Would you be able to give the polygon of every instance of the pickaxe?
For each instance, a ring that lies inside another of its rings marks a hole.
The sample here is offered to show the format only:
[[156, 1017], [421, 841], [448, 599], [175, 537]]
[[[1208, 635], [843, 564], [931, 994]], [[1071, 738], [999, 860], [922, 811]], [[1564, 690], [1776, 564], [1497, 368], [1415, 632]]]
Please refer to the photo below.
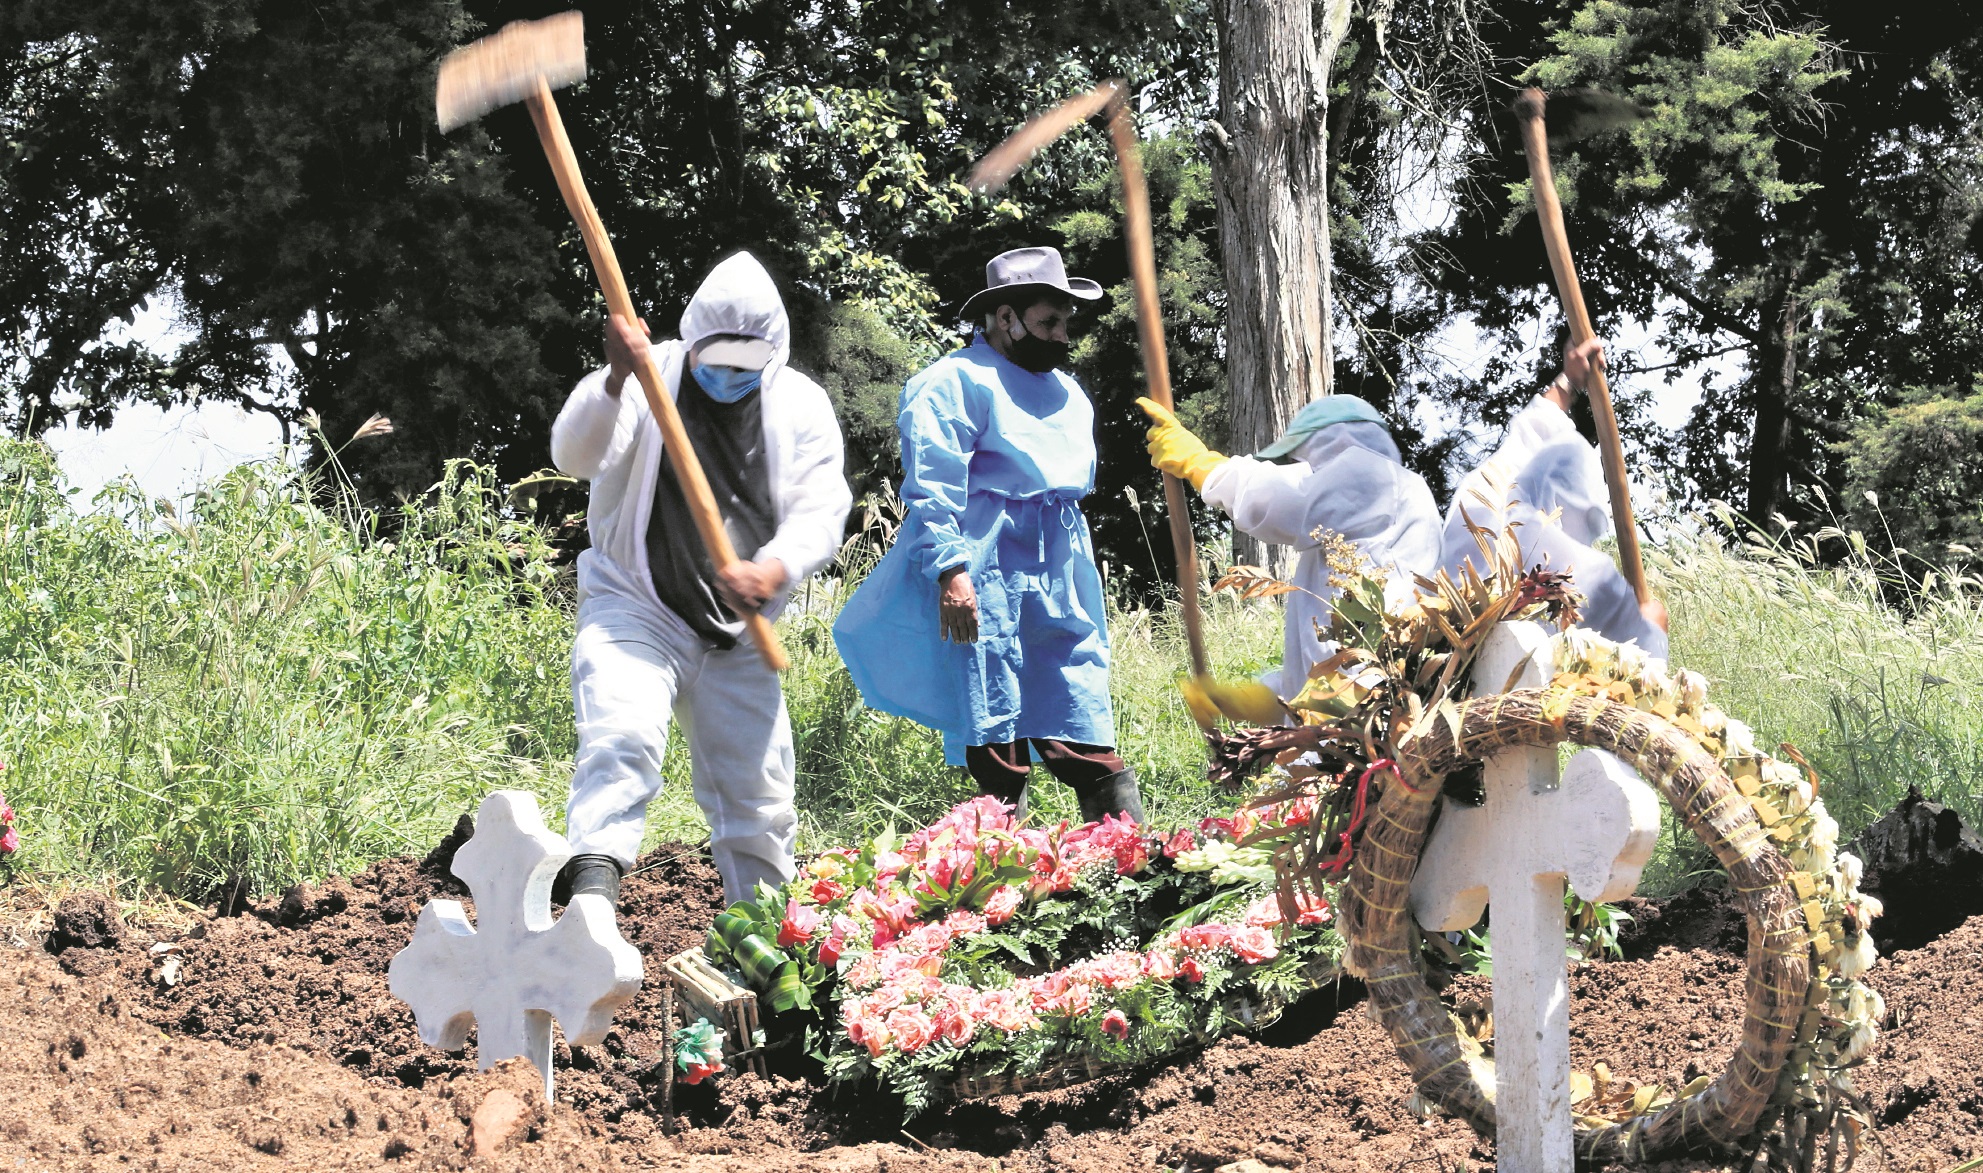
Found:
[[[1543, 90], [1531, 87], [1519, 94], [1513, 109], [1520, 124], [1533, 193], [1548, 255], [1570, 330], [1571, 348], [1595, 336], [1573, 262], [1549, 158]], [[1593, 366], [1591, 386], [1586, 388], [1598, 429], [1601, 455], [1618, 539], [1619, 567], [1642, 604], [1652, 600], [1645, 577], [1638, 533], [1630, 501], [1619, 430], [1607, 382], [1601, 370]], [[1573, 95], [1579, 104], [1576, 118], [1588, 131], [1622, 125], [1644, 115], [1621, 100], [1585, 92]]]
[[[582, 80], [586, 74], [582, 14], [574, 10], [536, 21], [519, 21], [449, 54], [440, 65], [435, 108], [441, 131], [447, 132], [504, 105], [522, 100], [527, 106], [565, 202], [581, 232], [611, 314], [639, 321], [609, 238], [588, 193], [552, 95], [552, 90]], [[738, 561], [707, 480], [657, 365], [650, 355], [642, 360], [635, 372], [703, 542], [718, 573]], [[741, 616], [764, 662], [776, 671], [783, 671], [789, 663], [772, 627], [762, 615], [751, 610]]]
[[[1153, 233], [1148, 191], [1123, 79], [1115, 79], [1069, 99], [1057, 107], [1034, 117], [981, 160], [970, 177], [970, 186], [983, 192], [1000, 188], [1039, 150], [1096, 113], [1106, 110], [1124, 193], [1127, 247], [1149, 398], [1170, 411], [1173, 405], [1154, 259]], [[1197, 554], [1182, 482], [1167, 473], [1162, 478], [1176, 560], [1182, 615], [1186, 633], [1192, 677], [1186, 700], [1203, 696], [1235, 719], [1255, 724], [1274, 724], [1283, 714], [1278, 700], [1263, 684], [1212, 682], [1209, 671], [1198, 590]], [[1194, 716], [1209, 729], [1212, 720], [1194, 703]]]

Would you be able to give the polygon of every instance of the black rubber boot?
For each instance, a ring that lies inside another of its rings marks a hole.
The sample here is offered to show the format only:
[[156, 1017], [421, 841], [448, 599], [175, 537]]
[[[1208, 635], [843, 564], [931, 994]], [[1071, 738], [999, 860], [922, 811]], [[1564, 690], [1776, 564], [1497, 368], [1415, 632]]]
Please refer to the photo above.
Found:
[[588, 893], [604, 896], [617, 912], [623, 876], [621, 865], [612, 857], [596, 854], [581, 854], [571, 858], [564, 867], [561, 878], [568, 882], [570, 894], [566, 902], [579, 895]]
[[1127, 768], [1094, 782], [1075, 789], [1081, 816], [1084, 822], [1096, 822], [1108, 815], [1116, 815], [1130, 820], [1141, 826], [1146, 820], [1135, 771]]

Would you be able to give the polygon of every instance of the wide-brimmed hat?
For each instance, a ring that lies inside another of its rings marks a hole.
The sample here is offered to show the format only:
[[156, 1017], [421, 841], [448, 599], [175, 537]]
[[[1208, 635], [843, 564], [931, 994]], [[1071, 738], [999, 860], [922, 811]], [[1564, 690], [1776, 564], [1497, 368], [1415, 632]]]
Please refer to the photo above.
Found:
[[1067, 277], [1062, 257], [1056, 249], [1049, 247], [1029, 247], [1007, 251], [992, 259], [986, 266], [987, 287], [966, 300], [958, 311], [960, 320], [973, 321], [992, 305], [1018, 301], [1028, 288], [1051, 289], [1086, 301], [1102, 297], [1102, 287], [1091, 279]]
[[1384, 425], [1382, 415], [1368, 402], [1350, 394], [1329, 394], [1306, 405], [1297, 413], [1280, 439], [1255, 454], [1257, 459], [1274, 460], [1291, 454], [1309, 437], [1321, 429], [1335, 424], [1357, 422]]

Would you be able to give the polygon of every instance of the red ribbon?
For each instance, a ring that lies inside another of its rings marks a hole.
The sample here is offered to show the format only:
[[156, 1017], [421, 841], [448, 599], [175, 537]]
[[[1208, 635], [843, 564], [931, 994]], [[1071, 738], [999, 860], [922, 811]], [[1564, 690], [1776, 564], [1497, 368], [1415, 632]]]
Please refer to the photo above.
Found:
[[1321, 865], [1322, 871], [1338, 876], [1345, 872], [1352, 856], [1352, 838], [1363, 824], [1367, 811], [1367, 795], [1372, 776], [1380, 770], [1389, 770], [1410, 789], [1393, 759], [1384, 758], [1373, 762], [1362, 771], [1356, 783], [1348, 824], [1339, 836], [1339, 848], [1335, 854]]

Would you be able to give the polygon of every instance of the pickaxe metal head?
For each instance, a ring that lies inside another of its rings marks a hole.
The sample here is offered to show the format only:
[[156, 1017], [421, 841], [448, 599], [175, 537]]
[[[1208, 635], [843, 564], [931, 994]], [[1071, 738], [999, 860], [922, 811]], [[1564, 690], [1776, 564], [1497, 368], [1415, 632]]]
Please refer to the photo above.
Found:
[[495, 33], [452, 52], [440, 64], [436, 94], [436, 112], [441, 131], [448, 132], [504, 105], [521, 101], [538, 91], [539, 79], [551, 90], [575, 83], [586, 76], [582, 13], [571, 10], [539, 20], [513, 22]]
[[1065, 101], [1055, 108], [1032, 118], [980, 161], [969, 178], [968, 185], [974, 191], [989, 192], [999, 189], [1040, 150], [1071, 128], [1120, 99], [1124, 91], [1123, 83], [1117, 80], [1104, 83]]
[[1587, 88], [1556, 91], [1545, 96], [1542, 90], [1532, 87], [1522, 91], [1511, 105], [1516, 120], [1542, 119], [1545, 101], [1548, 109], [1546, 124], [1548, 142], [1553, 147], [1560, 147], [1606, 131], [1624, 129], [1651, 116], [1647, 111], [1627, 99], [1600, 90]]

